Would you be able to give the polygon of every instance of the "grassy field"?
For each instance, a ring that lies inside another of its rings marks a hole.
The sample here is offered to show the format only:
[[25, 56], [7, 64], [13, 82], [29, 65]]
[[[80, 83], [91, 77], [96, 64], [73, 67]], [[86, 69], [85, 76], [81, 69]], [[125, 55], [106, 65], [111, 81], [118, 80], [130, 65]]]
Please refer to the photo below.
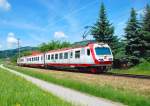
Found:
[[44, 91], [40, 89], [36, 86], [27, 81], [26, 81], [22, 78], [19, 77], [4, 70], [0, 69], [0, 106], [61, 106], [70, 106], [72, 105], [56, 97], [51, 94]]
[[136, 66], [126, 70], [121, 69], [123, 70], [117, 69], [119, 70], [113, 70], [110, 72], [115, 73], [125, 74], [129, 74], [142, 75], [150, 75], [150, 63], [149, 62], [146, 62], [142, 63]]
[[18, 71], [47, 81], [61, 85], [83, 92], [99, 97], [107, 98], [108, 99], [119, 102], [123, 103], [130, 106], [150, 106], [150, 80], [142, 79], [131, 78], [119, 77], [103, 75], [95, 75], [91, 74], [75, 73], [71, 72], [53, 71], [39, 69], [25, 68], [24, 68], [12, 66], [7, 66], [10, 68], [14, 69]]

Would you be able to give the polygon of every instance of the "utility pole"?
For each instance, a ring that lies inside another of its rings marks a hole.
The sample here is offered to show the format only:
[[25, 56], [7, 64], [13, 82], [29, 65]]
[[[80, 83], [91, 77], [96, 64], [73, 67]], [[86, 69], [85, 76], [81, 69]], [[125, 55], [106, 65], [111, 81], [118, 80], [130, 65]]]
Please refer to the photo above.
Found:
[[18, 59], [20, 59], [20, 39], [18, 37], [17, 41], [18, 49]]
[[85, 30], [82, 36], [82, 37], [83, 40], [87, 40], [87, 37], [89, 33], [89, 30], [88, 29], [92, 26], [85, 26], [84, 28]]

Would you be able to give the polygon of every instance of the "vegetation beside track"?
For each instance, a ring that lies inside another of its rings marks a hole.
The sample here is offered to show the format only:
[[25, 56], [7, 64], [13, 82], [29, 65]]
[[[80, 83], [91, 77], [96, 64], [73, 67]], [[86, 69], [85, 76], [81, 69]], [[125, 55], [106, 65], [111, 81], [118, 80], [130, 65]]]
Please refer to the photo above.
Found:
[[40, 89], [36, 86], [27, 81], [24, 80], [24, 79], [10, 73], [5, 70], [1, 69], [0, 70], [0, 106], [59, 106], [57, 105], [66, 106], [70, 106], [72, 105], [56, 97], [51, 94], [44, 91]]
[[140, 75], [150, 75], [150, 62], [144, 61], [146, 62], [144, 62], [140, 64], [138, 64], [138, 65], [126, 70], [124, 69], [120, 70], [122, 69], [114, 69], [110, 72], [113, 73], [125, 74], [129, 74]]
[[145, 106], [149, 106], [150, 104], [150, 93], [149, 80], [137, 79], [128, 78], [124, 78], [112, 77], [104, 75], [97, 75], [78, 73], [67, 72], [57, 71], [51, 71], [39, 69], [35, 69], [12, 66], [6, 66], [8, 67], [15, 70], [25, 74], [27, 74], [43, 80], [57, 84], [83, 92], [99, 97], [107, 98], [108, 99], [119, 102], [123, 103], [130, 106], [141, 106], [141, 105]]

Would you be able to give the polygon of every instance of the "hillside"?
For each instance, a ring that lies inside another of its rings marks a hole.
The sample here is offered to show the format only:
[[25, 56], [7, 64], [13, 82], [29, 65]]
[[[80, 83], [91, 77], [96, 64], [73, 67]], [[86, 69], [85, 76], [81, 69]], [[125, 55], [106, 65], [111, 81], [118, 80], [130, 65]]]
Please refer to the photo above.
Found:
[[[18, 53], [18, 49], [16, 48], [17, 49], [13, 49], [0, 51], [0, 59], [3, 58], [9, 58], [14, 56]], [[82, 46], [86, 45], [91, 42], [96, 42], [93, 40], [85, 40], [87, 41], [83, 41], [75, 42], [71, 45], [72, 47], [77, 46]], [[33, 51], [38, 50], [38, 47], [34, 47], [26, 46], [27, 47], [22, 47], [20, 48], [20, 52], [29, 51]]]
[[[9, 58], [14, 56], [18, 53], [18, 49], [9, 49], [11, 50], [6, 50], [0, 51], [0, 58]], [[37, 50], [37, 47], [33, 47], [27, 46], [26, 47], [22, 47], [20, 48], [20, 52], [33, 50]]]

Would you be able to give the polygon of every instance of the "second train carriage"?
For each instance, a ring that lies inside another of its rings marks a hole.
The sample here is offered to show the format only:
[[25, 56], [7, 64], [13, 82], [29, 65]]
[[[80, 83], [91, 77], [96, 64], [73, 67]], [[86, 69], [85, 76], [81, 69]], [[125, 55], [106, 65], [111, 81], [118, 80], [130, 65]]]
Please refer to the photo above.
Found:
[[62, 67], [60, 68], [66, 67], [77, 68], [83, 70], [89, 70], [94, 73], [98, 72], [102, 72], [106, 71], [110, 68], [111, 68], [113, 60], [113, 56], [110, 47], [107, 45], [109, 44], [99, 43], [90, 43], [85, 46], [76, 47], [72, 48], [68, 48], [56, 50], [49, 51], [45, 53], [41, 53], [28, 56], [22, 57], [17, 61], [18, 65], [24, 66], [37, 67]]

